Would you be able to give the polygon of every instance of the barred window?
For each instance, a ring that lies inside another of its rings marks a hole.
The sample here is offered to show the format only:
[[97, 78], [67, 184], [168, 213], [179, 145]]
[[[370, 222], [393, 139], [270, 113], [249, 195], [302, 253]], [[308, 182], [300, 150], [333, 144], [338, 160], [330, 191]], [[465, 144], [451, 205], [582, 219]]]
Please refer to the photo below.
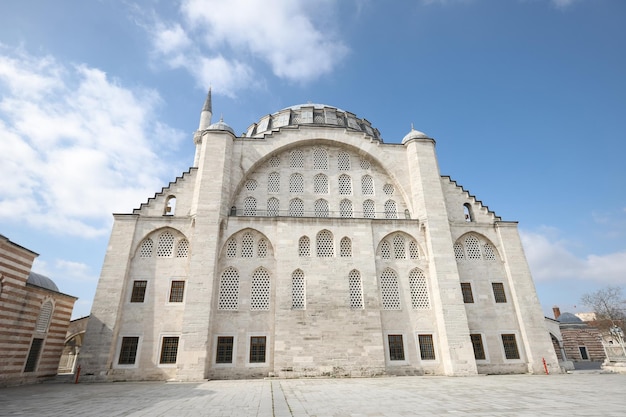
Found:
[[394, 258], [397, 259], [405, 259], [406, 257], [406, 253], [405, 240], [404, 236], [400, 235], [401, 234], [396, 234], [393, 238]]
[[265, 311], [269, 310], [270, 294], [270, 277], [268, 271], [263, 268], [260, 268], [253, 272], [251, 283], [250, 306], [252, 311]]
[[485, 360], [486, 356], [482, 340], [482, 338], [481, 334], [470, 334], [472, 344], [474, 352], [475, 359], [478, 360]]
[[398, 279], [396, 273], [392, 269], [386, 268], [383, 272], [380, 278], [380, 288], [382, 300], [382, 305], [384, 310], [401, 310], [399, 287]]
[[410, 259], [419, 259], [419, 248], [416, 242], [412, 240], [411, 240], [409, 244], [409, 251]]
[[367, 200], [363, 201], [363, 214], [365, 218], [375, 218], [375, 205], [373, 200]]
[[36, 332], [43, 333], [47, 332], [50, 321], [52, 316], [53, 308], [53, 303], [48, 299], [42, 306], [36, 323], [35, 330]]
[[147, 281], [143, 280], [139, 280], [141, 281], [134, 281], [133, 284], [133, 288], [132, 290], [130, 302], [144, 302], [146, 289], [147, 285]]
[[229, 239], [226, 245], [226, 255], [228, 258], [232, 258], [236, 257], [237, 251], [237, 242], [234, 238], [230, 238], [232, 239]]
[[405, 360], [403, 341], [403, 335], [388, 335], [389, 357], [391, 361]]
[[140, 258], [148, 258], [152, 257], [153, 247], [153, 243], [152, 239], [148, 238], [146, 238], [141, 242], [139, 253], [140, 251]]
[[474, 303], [472, 288], [471, 287], [471, 283], [467, 282], [462, 282], [461, 285], [462, 294], [464, 303]]
[[174, 237], [172, 233], [166, 231], [159, 236], [157, 247], [157, 257], [170, 257], [172, 256], [174, 241]]
[[331, 232], [327, 230], [321, 230], [317, 235], [316, 243], [317, 255], [319, 257], [334, 257], [334, 247], [333, 236]]
[[310, 239], [306, 236], [302, 236], [299, 240], [299, 249], [298, 247], [300, 257], [309, 257], [310, 255]]
[[185, 284], [185, 280], [177, 280], [171, 282], [170, 294], [169, 298], [169, 302], [174, 303], [183, 302]]
[[250, 350], [249, 363], [264, 363], [266, 355], [266, 336], [252, 336], [250, 339]]
[[328, 203], [326, 200], [322, 199], [317, 199], [319, 200], [316, 200], [314, 205], [315, 215], [317, 217], [328, 217], [329, 215]]
[[350, 309], [363, 309], [363, 299], [362, 282], [360, 272], [356, 270], [352, 270], [349, 274], [349, 282], [350, 304]]
[[235, 311], [238, 309], [239, 297], [239, 274], [235, 268], [229, 267], [222, 273], [219, 286], [218, 310], [228, 310]]
[[456, 260], [460, 260], [464, 259], [464, 251], [463, 246], [459, 243], [455, 243], [453, 247], [455, 255]]
[[176, 256], [178, 258], [183, 258], [188, 257], [189, 249], [189, 244], [188, 240], [183, 238], [179, 242], [177, 247]]
[[328, 170], [328, 153], [323, 149], [319, 148], [315, 148], [313, 152], [313, 168], [317, 170]]
[[486, 243], [483, 247], [486, 261], [487, 260], [496, 260], [495, 250], [493, 246], [489, 243]]
[[472, 235], [468, 235], [465, 240], [465, 245], [468, 259], [472, 259], [474, 260], [478, 259], [482, 259], [480, 248], [479, 239]]
[[122, 339], [119, 357], [118, 360], [118, 364], [123, 365], [131, 365], [135, 363], [137, 354], [138, 347], [139, 337], [123, 337]]
[[352, 243], [351, 239], [347, 237], [343, 237], [340, 242], [340, 256], [343, 257], [351, 257], [352, 255]]
[[179, 337], [163, 337], [160, 359], [160, 364], [176, 364], [177, 353], [179, 341]]
[[340, 151], [338, 155], [338, 169], [341, 171], [345, 171], [350, 170], [350, 156], [347, 152]]
[[249, 233], [245, 233], [242, 238], [242, 242], [241, 257], [248, 258], [252, 258], [253, 256], [253, 252], [254, 240], [251, 234]]
[[306, 296], [305, 279], [303, 271], [297, 268], [292, 274], [292, 309], [297, 310], [304, 310], [306, 306]]
[[303, 193], [304, 191], [304, 180], [302, 175], [298, 173], [297, 173], [290, 175], [289, 186], [289, 192], [292, 193]]
[[258, 240], [258, 247], [257, 256], [260, 258], [264, 258], [267, 256], [268, 246], [267, 240], [266, 240], [262, 238]]
[[233, 336], [221, 336], [217, 338], [216, 357], [216, 364], [232, 363], [234, 340]]
[[352, 193], [352, 186], [351, 177], [345, 174], [341, 174], [339, 178], [339, 194], [342, 195], [351, 195]]
[[416, 268], [409, 272], [409, 280], [412, 304], [413, 309], [429, 309], [430, 307], [428, 289], [425, 274], [420, 270]]
[[396, 219], [397, 217], [397, 213], [396, 204], [394, 200], [388, 200], [384, 203], [385, 217], [387, 219]]
[[520, 357], [516, 340], [515, 334], [502, 334], [501, 336], [506, 359], [520, 359]]
[[289, 215], [292, 217], [303, 217], [304, 215], [304, 204], [302, 200], [297, 198], [290, 200], [289, 207]]
[[267, 215], [270, 216], [277, 216], [279, 215], [280, 205], [279, 200], [273, 197], [268, 200], [267, 207]]
[[432, 334], [418, 334], [418, 339], [420, 350], [420, 356], [422, 360], [435, 360], [435, 352], [433, 338]]
[[506, 303], [507, 301], [503, 283], [497, 282], [493, 282], [492, 285], [495, 301], [497, 303]]
[[373, 179], [372, 177], [368, 175], [364, 175], [361, 179], [361, 190], [363, 195], [374, 195], [374, 184]]
[[268, 193], [279, 193], [280, 191], [280, 174], [277, 172], [272, 172], [268, 174]]
[[329, 189], [328, 178], [325, 174], [317, 174], [314, 178], [314, 193], [319, 194], [327, 194], [329, 193]]
[[302, 151], [300, 150], [295, 150], [291, 152], [290, 157], [290, 167], [293, 168], [304, 168], [304, 156]]
[[258, 214], [256, 213], [257, 207], [257, 202], [255, 198], [251, 197], [247, 197], [244, 201], [244, 211], [243, 215], [246, 216], [255, 216]]
[[340, 202], [340, 217], [347, 218], [353, 217], [353, 211], [352, 202], [349, 200], [345, 199]]

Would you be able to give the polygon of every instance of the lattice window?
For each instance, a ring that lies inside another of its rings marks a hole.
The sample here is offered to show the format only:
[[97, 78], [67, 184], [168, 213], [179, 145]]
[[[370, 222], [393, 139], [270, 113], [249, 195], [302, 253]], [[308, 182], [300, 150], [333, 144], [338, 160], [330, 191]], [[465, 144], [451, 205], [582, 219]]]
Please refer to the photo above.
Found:
[[123, 337], [122, 340], [119, 357], [118, 360], [118, 364], [125, 365], [131, 365], [135, 363], [137, 352], [139, 337]]
[[176, 280], [171, 282], [169, 302], [183, 302], [184, 295], [185, 281], [183, 280]]
[[353, 217], [353, 211], [352, 202], [349, 200], [345, 199], [340, 201], [340, 217], [349, 218], [349, 217]]
[[339, 178], [339, 194], [342, 195], [351, 195], [352, 193], [352, 186], [351, 177], [345, 174], [341, 174]]
[[382, 259], [391, 259], [391, 253], [390, 246], [388, 242], [389, 241], [384, 240], [381, 244], [381, 255]]
[[517, 346], [515, 334], [502, 334], [501, 336], [506, 359], [520, 359], [519, 351]]
[[176, 364], [177, 353], [179, 342], [179, 337], [163, 337], [162, 342], [160, 358], [160, 364]]
[[404, 236], [398, 234], [393, 237], [394, 258], [397, 259], [405, 259], [406, 257], [406, 251], [405, 240]]
[[280, 159], [276, 156], [272, 156], [269, 160], [269, 166], [273, 168], [276, 168], [280, 166]]
[[307, 236], [303, 236], [299, 239], [298, 248], [299, 256], [302, 257], [309, 257], [310, 255], [310, 240]]
[[297, 173], [291, 175], [289, 181], [289, 192], [292, 193], [303, 193], [304, 191], [304, 180], [302, 175]]
[[388, 200], [384, 203], [385, 217], [387, 219], [393, 219], [397, 218], [397, 213], [396, 204], [394, 200]]
[[413, 309], [429, 309], [430, 307], [429, 297], [427, 284], [425, 275], [420, 269], [414, 269], [409, 272], [409, 281], [411, 296], [412, 305]]
[[322, 199], [317, 199], [314, 204], [315, 216], [318, 217], [327, 217], [329, 216], [329, 212], [328, 203], [326, 200]]
[[305, 277], [303, 271], [297, 268], [292, 274], [292, 309], [297, 310], [304, 310], [306, 307], [306, 294]]
[[419, 259], [419, 248], [416, 242], [412, 240], [411, 240], [409, 244], [409, 253], [410, 259]]
[[232, 363], [233, 350], [234, 344], [234, 338], [231, 336], [223, 336], [217, 338], [216, 355], [216, 363]]
[[486, 243], [483, 247], [486, 261], [487, 260], [496, 260], [496, 256], [494, 247], [489, 243]]
[[245, 233], [242, 238], [242, 244], [241, 257], [248, 258], [252, 258], [253, 256], [253, 252], [254, 240], [251, 234], [249, 233]]
[[341, 151], [338, 155], [338, 170], [343, 171], [347, 171], [351, 169], [350, 162], [350, 156], [348, 153]]
[[374, 184], [373, 179], [372, 177], [368, 175], [364, 175], [361, 179], [362, 193], [364, 195], [374, 195]]
[[316, 245], [317, 253], [317, 257], [334, 257], [334, 247], [333, 236], [331, 232], [327, 230], [321, 230], [317, 235]]
[[362, 283], [361, 279], [360, 272], [356, 270], [352, 270], [349, 274], [349, 283], [350, 305], [350, 309], [363, 309], [363, 298]]
[[188, 257], [189, 251], [189, 244], [188, 240], [183, 238], [179, 242], [177, 247], [176, 256], [178, 258], [183, 258]]
[[280, 204], [278, 199], [273, 197], [268, 200], [267, 205], [267, 215], [270, 216], [278, 216], [280, 211]]
[[421, 334], [417, 336], [420, 349], [420, 356], [422, 360], [436, 360], [435, 354], [434, 343], [432, 334]]
[[369, 161], [365, 159], [361, 159], [360, 162], [360, 167], [365, 170], [366, 170], [370, 169], [371, 165]]
[[141, 242], [139, 253], [140, 251], [140, 258], [148, 258], [152, 257], [153, 247], [153, 243], [152, 239], [148, 238], [146, 238]]
[[453, 247], [454, 249], [455, 257], [457, 260], [461, 260], [464, 259], [464, 251], [463, 246], [459, 243], [455, 243]]
[[228, 310], [235, 311], [238, 309], [239, 301], [239, 274], [233, 267], [229, 267], [222, 273], [219, 286], [218, 310]]
[[247, 180], [245, 184], [245, 188], [249, 191], [255, 191], [258, 185], [257, 181], [253, 179], [249, 179], [251, 180]]
[[226, 255], [228, 258], [232, 258], [236, 257], [237, 251], [237, 242], [234, 238], [230, 238], [232, 239], [229, 239], [226, 245]]
[[144, 302], [147, 285], [147, 281], [143, 280], [137, 280], [133, 282], [133, 286], [131, 294], [130, 302], [134, 303], [135, 302]]
[[323, 149], [319, 148], [315, 148], [313, 152], [313, 168], [317, 170], [328, 170], [328, 153]]
[[295, 150], [291, 152], [290, 157], [290, 167], [293, 168], [304, 168], [304, 155], [302, 151], [300, 150]]
[[394, 193], [394, 186], [391, 184], [388, 183], [383, 186], [383, 192], [387, 195], [393, 195]]
[[262, 238], [258, 240], [258, 247], [257, 256], [260, 258], [265, 258], [267, 255], [268, 249], [268, 245], [267, 240], [266, 240]]
[[289, 215], [293, 217], [303, 217], [304, 215], [304, 204], [302, 200], [297, 198], [290, 200], [289, 207]]
[[328, 194], [329, 192], [329, 188], [328, 177], [324, 174], [317, 174], [314, 178], [314, 193], [319, 194]]
[[480, 248], [479, 240], [475, 236], [469, 235], [465, 240], [465, 245], [468, 259], [482, 259]]
[[340, 256], [343, 257], [352, 257], [352, 242], [350, 238], [346, 237], [345, 237], [341, 239], [340, 244]]
[[277, 172], [272, 172], [268, 174], [268, 193], [279, 193], [280, 191], [280, 174]]
[[394, 270], [388, 268], [384, 270], [380, 278], [380, 287], [382, 302], [383, 310], [401, 310], [398, 278]]
[[375, 218], [375, 204], [373, 200], [365, 200], [363, 203], [363, 216], [366, 218]]
[[257, 208], [257, 202], [255, 198], [251, 197], [247, 197], [244, 201], [244, 210], [243, 215], [246, 216], [256, 216], [257, 212], [256, 210]]
[[253, 274], [251, 282], [250, 307], [252, 311], [264, 311], [269, 310], [270, 296], [270, 277], [268, 271], [262, 268], [256, 270]]
[[266, 360], [266, 336], [252, 336], [250, 339], [250, 352], [249, 359], [250, 363], [264, 363]]
[[169, 232], [163, 232], [159, 237], [157, 247], [157, 252], [156, 250], [157, 257], [171, 257], [172, 255], [174, 243], [174, 235]]
[[401, 360], [401, 361], [405, 360], [403, 340], [403, 335], [393, 335], [389, 334], [388, 337], [389, 357], [391, 361]]
[[36, 323], [35, 330], [36, 332], [43, 333], [47, 332], [48, 328], [52, 315], [53, 307], [53, 303], [48, 300], [42, 306]]

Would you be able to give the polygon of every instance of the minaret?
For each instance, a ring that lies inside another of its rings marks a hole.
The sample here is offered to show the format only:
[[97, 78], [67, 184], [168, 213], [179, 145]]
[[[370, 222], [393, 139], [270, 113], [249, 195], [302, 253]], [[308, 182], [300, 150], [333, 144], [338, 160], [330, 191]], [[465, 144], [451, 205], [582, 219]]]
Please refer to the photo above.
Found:
[[194, 143], [196, 147], [193, 166], [198, 167], [199, 160], [200, 156], [200, 150], [202, 142], [202, 131], [208, 129], [211, 124], [212, 112], [211, 86], [210, 87], [203, 107], [201, 113], [200, 117], [200, 121], [198, 129], [194, 135]]

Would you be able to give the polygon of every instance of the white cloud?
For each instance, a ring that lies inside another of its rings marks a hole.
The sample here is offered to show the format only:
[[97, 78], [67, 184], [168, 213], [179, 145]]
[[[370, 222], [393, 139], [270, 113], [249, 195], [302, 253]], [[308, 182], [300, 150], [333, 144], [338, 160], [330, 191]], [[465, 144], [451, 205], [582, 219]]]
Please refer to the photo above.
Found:
[[2, 48], [0, 58], [0, 175], [4, 180], [3, 192], [0, 198], [0, 215], [4, 221], [19, 221], [57, 233], [89, 237], [108, 234], [112, 212], [129, 212], [163, 183], [160, 177], [169, 176], [171, 168], [158, 158], [155, 150], [164, 151], [160, 145], [176, 146], [183, 134], [155, 120], [155, 110], [160, 104], [160, 98], [154, 91], [129, 89], [112, 80], [102, 71], [85, 66], [69, 66], [61, 64], [51, 57], [31, 56], [24, 52]]

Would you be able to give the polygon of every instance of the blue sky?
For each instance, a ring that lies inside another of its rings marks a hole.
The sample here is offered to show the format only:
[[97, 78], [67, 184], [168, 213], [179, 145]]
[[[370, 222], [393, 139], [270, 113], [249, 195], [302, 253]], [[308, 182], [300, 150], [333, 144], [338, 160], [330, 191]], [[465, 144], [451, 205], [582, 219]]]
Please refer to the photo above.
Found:
[[610, 285], [626, 284], [626, 3], [622, 0], [432, 0], [394, 1], [320, 0], [313, 2], [283, 0], [75, 1], [24, 0], [0, 3], [0, 174], [4, 180], [0, 197], [0, 233], [40, 254], [33, 269], [54, 279], [61, 291], [80, 297], [73, 317], [88, 315], [108, 241], [113, 212], [128, 213], [192, 165], [194, 153], [192, 138], [208, 87], [212, 85], [214, 121], [221, 116], [239, 134], [264, 115], [294, 104], [316, 102], [341, 107], [371, 121], [387, 143], [399, 142], [412, 126], [435, 138], [442, 175], [450, 175], [504, 220], [517, 220], [543, 308], [547, 315], [555, 304], [563, 311], [583, 312], [580, 295]]

